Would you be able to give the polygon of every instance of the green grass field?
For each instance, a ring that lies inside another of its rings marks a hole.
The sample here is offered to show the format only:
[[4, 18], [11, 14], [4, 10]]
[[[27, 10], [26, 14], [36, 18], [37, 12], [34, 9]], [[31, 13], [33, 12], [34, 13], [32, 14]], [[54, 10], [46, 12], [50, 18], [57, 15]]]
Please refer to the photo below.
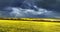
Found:
[[0, 32], [60, 32], [60, 23], [52, 22], [40, 22], [34, 21], [36, 22], [32, 21], [21, 21], [9, 20], [0, 20]]

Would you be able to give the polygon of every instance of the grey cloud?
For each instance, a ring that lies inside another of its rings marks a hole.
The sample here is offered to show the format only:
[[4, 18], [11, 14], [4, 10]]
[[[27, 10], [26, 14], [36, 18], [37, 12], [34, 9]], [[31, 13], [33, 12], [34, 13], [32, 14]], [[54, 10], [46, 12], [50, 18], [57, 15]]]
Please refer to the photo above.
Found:
[[0, 13], [1, 11], [0, 16], [7, 17], [50, 17], [59, 18], [60, 16], [60, 0], [0, 0]]
[[[25, 9], [13, 7], [12, 8], [13, 11], [9, 14], [12, 16], [17, 17], [34, 17], [32, 18], [37, 17], [37, 18], [41, 17], [44, 18], [42, 17], [47, 18], [51, 17], [52, 19], [52, 17], [57, 18], [58, 17], [58, 13], [53, 11], [49, 11], [45, 9], [41, 8], [38, 8], [38, 11], [35, 11], [31, 9]], [[59, 16], [60, 16], [60, 15], [59, 14]]]

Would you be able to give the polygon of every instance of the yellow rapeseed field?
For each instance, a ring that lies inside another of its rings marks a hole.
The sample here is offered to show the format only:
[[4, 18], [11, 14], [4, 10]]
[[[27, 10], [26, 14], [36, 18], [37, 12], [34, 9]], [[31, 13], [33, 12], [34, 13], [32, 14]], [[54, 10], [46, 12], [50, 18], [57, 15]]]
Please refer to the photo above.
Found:
[[60, 32], [60, 23], [56, 22], [43, 22], [31, 21], [19, 21], [15, 20], [17, 21], [13, 20], [0, 20], [0, 32]]

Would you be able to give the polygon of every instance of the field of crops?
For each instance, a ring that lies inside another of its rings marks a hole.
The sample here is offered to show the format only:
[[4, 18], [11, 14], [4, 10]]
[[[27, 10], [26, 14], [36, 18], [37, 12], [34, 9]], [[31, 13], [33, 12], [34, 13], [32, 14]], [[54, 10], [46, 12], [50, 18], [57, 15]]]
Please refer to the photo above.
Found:
[[21, 21], [9, 20], [0, 20], [0, 32], [60, 32], [60, 23], [56, 22], [40, 22], [34, 21], [36, 22], [32, 21]]

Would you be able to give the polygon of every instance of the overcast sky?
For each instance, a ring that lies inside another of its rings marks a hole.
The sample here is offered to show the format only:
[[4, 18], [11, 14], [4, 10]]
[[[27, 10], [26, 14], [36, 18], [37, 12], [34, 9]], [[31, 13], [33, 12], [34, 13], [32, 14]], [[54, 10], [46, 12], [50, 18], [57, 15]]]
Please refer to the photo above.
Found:
[[27, 18], [25, 17], [31, 18], [29, 17], [34, 18], [60, 18], [60, 0], [0, 0], [0, 17], [16, 17], [18, 18], [21, 17], [19, 18], [24, 17]]

